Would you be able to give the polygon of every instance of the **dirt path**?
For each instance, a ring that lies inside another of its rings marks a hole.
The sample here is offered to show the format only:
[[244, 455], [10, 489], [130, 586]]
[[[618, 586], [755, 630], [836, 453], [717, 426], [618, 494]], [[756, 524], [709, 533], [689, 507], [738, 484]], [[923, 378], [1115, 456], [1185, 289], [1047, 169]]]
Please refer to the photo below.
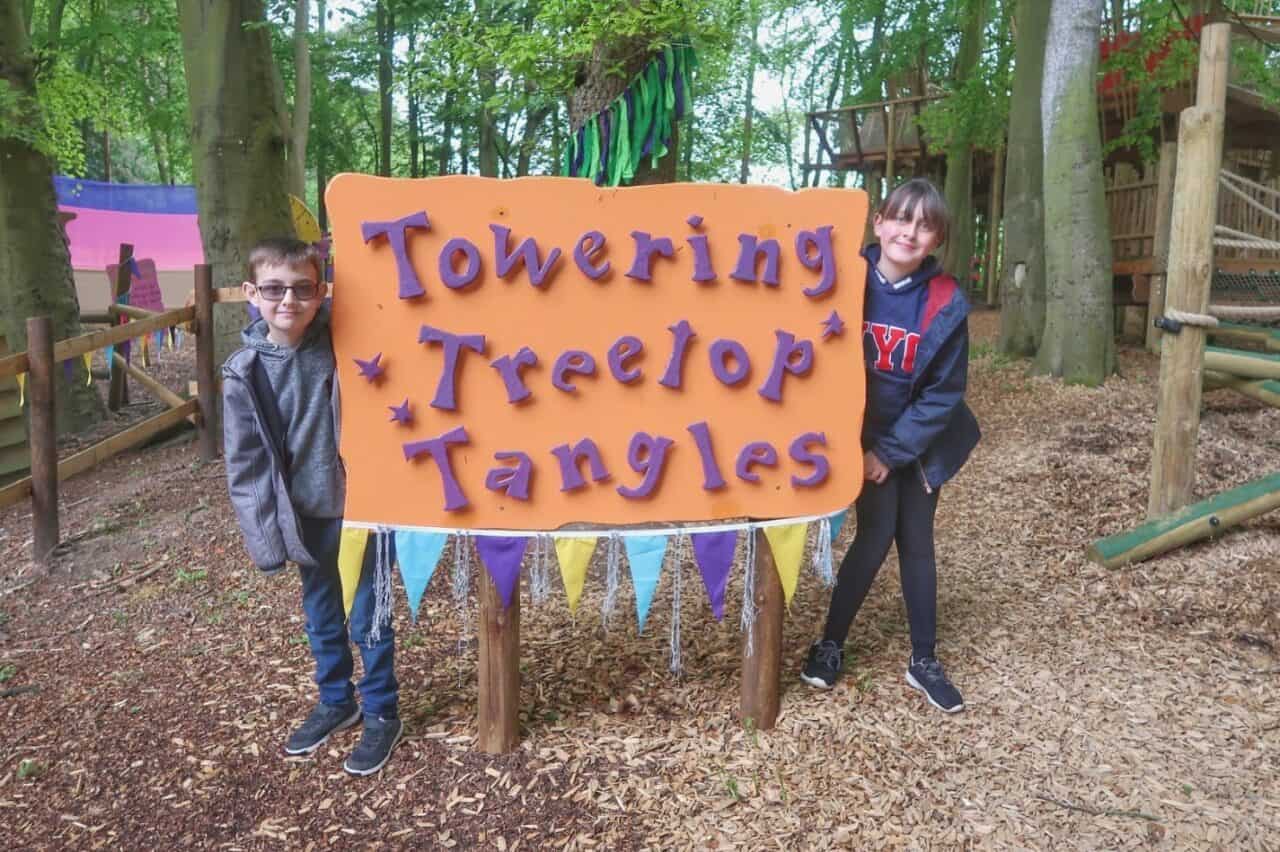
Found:
[[[601, 629], [602, 583], [594, 572], [574, 623], [560, 595], [523, 616], [523, 747], [497, 760], [473, 754], [475, 651], [462, 644], [444, 570], [437, 573], [416, 627], [401, 613], [397, 665], [410, 737], [380, 778], [352, 781], [340, 769], [348, 737], [311, 760], [288, 762], [278, 756], [284, 733], [309, 710], [313, 692], [295, 581], [261, 578], [247, 565], [225, 495], [221, 466], [202, 467], [191, 444], [127, 455], [67, 484], [62, 530], [71, 542], [55, 574], [0, 597], [0, 815], [11, 843], [26, 848], [350, 848], [957, 848], [1275, 848], [1280, 826], [1280, 517], [1263, 518], [1222, 540], [1135, 567], [1106, 571], [1083, 560], [1086, 543], [1142, 520], [1154, 414], [1154, 361], [1136, 350], [1123, 353], [1124, 374], [1099, 390], [1061, 387], [993, 354], [994, 316], [976, 317], [971, 397], [987, 436], [972, 462], [942, 497], [938, 523], [941, 652], [970, 709], [953, 719], [929, 709], [901, 680], [908, 641], [893, 557], [852, 630], [853, 673], [829, 694], [810, 690], [793, 676], [825, 612], [827, 590], [806, 573], [785, 626], [783, 710], [776, 730], [750, 733], [736, 723], [740, 586], [723, 625], [713, 621], [691, 570], [684, 572], [683, 677], [667, 673], [671, 577], [665, 575], [643, 637], [626, 616]], [[1198, 492], [1211, 493], [1280, 468], [1280, 413], [1221, 392], [1208, 396], [1198, 460]], [[29, 511], [22, 505], [0, 512], [0, 589], [29, 581]], [[619, 613], [634, 612], [625, 583]]]

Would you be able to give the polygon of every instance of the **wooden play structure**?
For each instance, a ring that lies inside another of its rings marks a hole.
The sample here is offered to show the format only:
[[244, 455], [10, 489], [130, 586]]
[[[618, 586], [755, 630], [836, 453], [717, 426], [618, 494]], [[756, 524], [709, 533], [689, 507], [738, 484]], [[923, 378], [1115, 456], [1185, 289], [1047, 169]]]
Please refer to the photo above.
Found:
[[[0, 508], [31, 498], [33, 521], [33, 561], [47, 565], [59, 541], [58, 483], [126, 450], [142, 444], [185, 419], [196, 424], [202, 457], [208, 461], [217, 458], [221, 441], [217, 404], [211, 329], [214, 297], [209, 266], [195, 268], [195, 305], [158, 313], [112, 304], [108, 319], [124, 318], [123, 323], [64, 340], [54, 341], [49, 317], [32, 317], [27, 320], [28, 349], [0, 358], [0, 382], [9, 382], [25, 374], [24, 386], [29, 419], [30, 474], [0, 489]], [[133, 378], [167, 406], [167, 410], [60, 461], [57, 457], [54, 375], [58, 364], [189, 322], [196, 336], [197, 398], [184, 399], [113, 351], [109, 367], [112, 376], [109, 403], [114, 410], [127, 400], [126, 375]], [[131, 255], [132, 247], [123, 245], [117, 286], [127, 287], [129, 278], [125, 262]]]
[[[1180, 121], [1168, 247], [1167, 293], [1155, 322], [1163, 329], [1159, 394], [1147, 523], [1130, 532], [1102, 539], [1088, 548], [1089, 559], [1111, 567], [1141, 560], [1216, 534], [1280, 506], [1280, 472], [1190, 505], [1203, 387], [1227, 387], [1273, 406], [1280, 402], [1280, 332], [1266, 327], [1221, 322], [1209, 300], [1218, 247], [1254, 249], [1276, 254], [1280, 242], [1255, 236], [1255, 232], [1226, 233], [1218, 222], [1220, 190], [1232, 188], [1220, 175], [1227, 127], [1231, 26], [1222, 22], [1203, 28], [1196, 103], [1182, 112]], [[1280, 190], [1263, 193], [1268, 202], [1250, 205], [1259, 216], [1280, 228]], [[1206, 346], [1208, 340], [1256, 349]], [[1280, 310], [1264, 308], [1265, 315], [1280, 319]]]

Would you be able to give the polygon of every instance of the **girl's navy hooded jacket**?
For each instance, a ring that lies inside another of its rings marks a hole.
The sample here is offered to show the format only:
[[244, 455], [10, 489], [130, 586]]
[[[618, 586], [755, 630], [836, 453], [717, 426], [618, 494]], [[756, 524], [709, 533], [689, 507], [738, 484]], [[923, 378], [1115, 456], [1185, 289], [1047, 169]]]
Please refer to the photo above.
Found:
[[862, 439], [864, 449], [871, 451], [892, 470], [915, 464], [926, 487], [933, 490], [951, 478], [963, 465], [980, 438], [977, 420], [963, 401], [967, 380], [969, 303], [954, 278], [944, 274], [932, 255], [904, 282], [886, 282], [876, 270], [881, 246], [872, 244], [862, 252], [868, 263], [863, 333], [867, 375], [867, 402]]

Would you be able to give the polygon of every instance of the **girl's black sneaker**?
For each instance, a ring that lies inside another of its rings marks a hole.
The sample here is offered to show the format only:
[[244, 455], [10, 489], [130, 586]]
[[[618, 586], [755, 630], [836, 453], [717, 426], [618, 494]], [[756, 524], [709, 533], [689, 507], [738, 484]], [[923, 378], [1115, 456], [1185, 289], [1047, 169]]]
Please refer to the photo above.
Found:
[[955, 713], [964, 709], [963, 697], [946, 676], [941, 663], [934, 657], [915, 658], [911, 657], [906, 674], [906, 680], [909, 685], [925, 694], [930, 704], [946, 713]]
[[823, 640], [812, 644], [801, 678], [806, 683], [817, 688], [828, 689], [834, 686], [843, 668], [843, 652], [836, 642], [829, 640]]

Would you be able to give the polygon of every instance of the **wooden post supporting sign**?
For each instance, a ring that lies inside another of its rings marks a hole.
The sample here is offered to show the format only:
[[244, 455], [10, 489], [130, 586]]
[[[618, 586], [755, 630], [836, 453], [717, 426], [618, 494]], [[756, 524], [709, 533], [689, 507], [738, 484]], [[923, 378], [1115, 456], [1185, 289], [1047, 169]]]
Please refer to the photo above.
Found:
[[29, 415], [33, 533], [33, 560], [36, 564], [48, 565], [59, 539], [57, 437], [54, 382], [55, 364], [53, 353], [53, 327], [49, 316], [28, 318], [26, 327], [29, 365], [27, 388]]
[[200, 414], [199, 437], [201, 456], [204, 461], [213, 461], [218, 457], [221, 432], [219, 425], [217, 389], [215, 377], [212, 269], [206, 264], [196, 265], [194, 275], [197, 391]]
[[518, 720], [520, 692], [519, 649], [519, 622], [520, 612], [519, 589], [514, 590], [510, 607], [504, 608], [500, 593], [487, 572], [481, 569], [477, 581], [479, 592], [479, 689], [478, 714], [479, 746], [482, 751], [493, 754], [509, 752], [517, 746], [519, 739]]
[[[130, 262], [134, 250], [132, 244], [122, 243], [119, 249], [119, 259], [115, 278], [111, 286], [111, 298], [109, 306], [117, 304], [119, 298], [130, 290], [131, 284]], [[114, 364], [108, 363], [110, 378], [108, 401], [108, 408], [112, 411], [117, 411], [129, 401], [126, 372], [116, 369]]]
[[750, 631], [751, 654], [747, 654], [744, 643], [741, 691], [741, 718], [744, 724], [763, 730], [772, 729], [775, 725], [780, 706], [780, 678], [784, 595], [771, 548], [763, 530], [756, 529], [754, 595], [755, 619]]

